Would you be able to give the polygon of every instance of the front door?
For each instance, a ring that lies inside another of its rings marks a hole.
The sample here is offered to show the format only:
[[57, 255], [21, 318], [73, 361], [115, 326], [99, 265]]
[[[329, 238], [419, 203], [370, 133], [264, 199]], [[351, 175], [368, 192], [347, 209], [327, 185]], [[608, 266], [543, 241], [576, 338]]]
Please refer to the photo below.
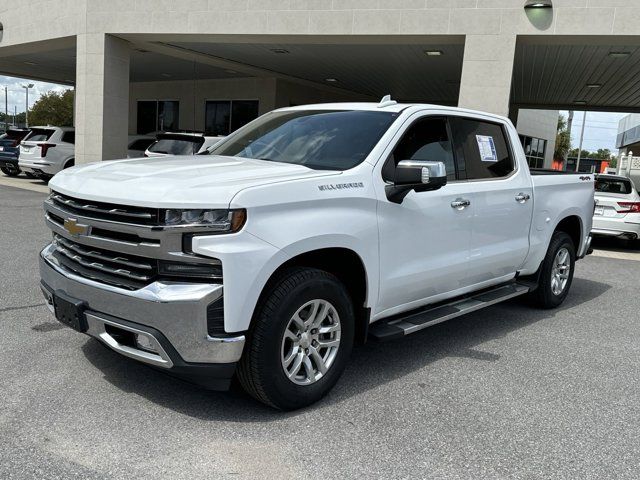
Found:
[[[455, 182], [457, 176], [453, 150], [446, 118], [426, 116], [417, 114], [398, 134], [399, 140], [392, 149], [379, 175], [387, 182], [392, 179], [396, 164], [402, 160], [424, 160], [445, 162], [449, 183], [437, 191], [410, 192], [400, 204], [394, 203], [385, 198], [384, 183], [379, 183], [378, 195], [379, 203], [378, 209], [380, 258], [380, 294], [375, 316], [385, 316], [418, 307], [438, 297], [466, 286], [473, 210], [473, 201], [467, 182]], [[471, 206], [455, 206], [457, 201], [470, 202]]]

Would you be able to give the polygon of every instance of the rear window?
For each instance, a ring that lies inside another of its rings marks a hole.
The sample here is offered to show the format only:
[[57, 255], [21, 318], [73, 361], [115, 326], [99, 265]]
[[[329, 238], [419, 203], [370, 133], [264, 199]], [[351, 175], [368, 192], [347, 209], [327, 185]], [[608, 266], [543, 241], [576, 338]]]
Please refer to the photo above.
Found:
[[134, 141], [129, 145], [128, 149], [131, 150], [140, 151], [144, 151], [156, 140], [152, 139], [139, 139]]
[[204, 141], [203, 137], [195, 137], [187, 139], [165, 138], [160, 139], [149, 147], [149, 151], [155, 153], [160, 153], [174, 155], [193, 155], [198, 152]]
[[32, 129], [30, 133], [25, 137], [24, 141], [40, 142], [49, 140], [50, 137], [54, 134], [55, 130], [47, 129]]
[[634, 191], [631, 182], [626, 179], [619, 179], [597, 178], [595, 182], [595, 188], [596, 192], [606, 193], [621, 194], [630, 194]]
[[24, 138], [27, 134], [29, 132], [25, 131], [22, 131], [10, 130], [4, 134], [0, 137], [0, 139], [15, 140], [20, 140]]

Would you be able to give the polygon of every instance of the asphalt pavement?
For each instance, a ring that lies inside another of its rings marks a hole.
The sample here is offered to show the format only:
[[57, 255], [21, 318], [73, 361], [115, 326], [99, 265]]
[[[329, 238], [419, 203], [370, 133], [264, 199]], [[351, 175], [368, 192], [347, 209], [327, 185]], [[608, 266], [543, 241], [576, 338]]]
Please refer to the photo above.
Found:
[[[625, 244], [596, 243], [597, 254], [578, 263], [571, 294], [560, 310], [538, 311], [516, 300], [464, 316], [392, 343], [358, 346], [345, 374], [327, 399], [308, 409], [284, 414], [260, 405], [238, 389], [225, 393], [211, 393], [175, 380], [110, 351], [98, 342], [59, 325], [46, 309], [38, 285], [37, 254], [51, 236], [44, 226], [41, 205], [45, 194], [0, 185], [0, 479], [137, 478], [144, 479], [355, 478], [501, 479], [506, 478], [637, 479], [640, 473], [640, 253], [626, 250]], [[619, 250], [623, 259], [605, 254]]]

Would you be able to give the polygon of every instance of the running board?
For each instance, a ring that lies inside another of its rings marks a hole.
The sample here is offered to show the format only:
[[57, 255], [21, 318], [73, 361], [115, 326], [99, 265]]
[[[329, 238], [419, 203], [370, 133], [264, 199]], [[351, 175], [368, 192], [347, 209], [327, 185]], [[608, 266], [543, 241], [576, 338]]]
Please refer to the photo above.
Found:
[[431, 326], [460, 316], [504, 301], [514, 297], [522, 295], [530, 291], [530, 286], [517, 283], [509, 283], [461, 299], [455, 300], [447, 304], [412, 312], [399, 318], [395, 316], [388, 320], [383, 320], [373, 323], [369, 329], [369, 336], [376, 341], [385, 341], [397, 339]]

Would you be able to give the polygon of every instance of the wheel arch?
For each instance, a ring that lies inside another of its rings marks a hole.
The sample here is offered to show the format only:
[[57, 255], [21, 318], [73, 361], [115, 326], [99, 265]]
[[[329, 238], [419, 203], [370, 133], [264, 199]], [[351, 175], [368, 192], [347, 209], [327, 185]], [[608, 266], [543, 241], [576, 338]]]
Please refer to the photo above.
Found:
[[554, 230], [554, 233], [558, 231], [564, 232], [570, 236], [574, 244], [576, 256], [580, 251], [583, 235], [583, 228], [582, 221], [579, 215], [572, 214], [566, 216], [558, 222]]
[[370, 318], [370, 310], [367, 306], [368, 296], [370, 292], [370, 283], [367, 277], [367, 272], [364, 261], [359, 254], [350, 248], [342, 247], [328, 247], [300, 253], [286, 260], [275, 269], [266, 282], [261, 292], [254, 310], [254, 317], [271, 288], [279, 281], [287, 270], [298, 267], [316, 268], [330, 273], [338, 278], [345, 286], [353, 302], [355, 317], [355, 337], [358, 342], [365, 342]]

